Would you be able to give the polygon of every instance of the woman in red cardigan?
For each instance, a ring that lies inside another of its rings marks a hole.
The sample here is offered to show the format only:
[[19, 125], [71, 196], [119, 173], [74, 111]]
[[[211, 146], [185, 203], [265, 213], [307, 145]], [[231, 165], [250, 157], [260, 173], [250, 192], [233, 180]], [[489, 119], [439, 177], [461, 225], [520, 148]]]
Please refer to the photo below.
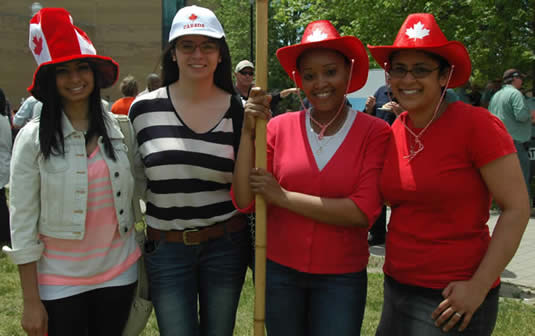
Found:
[[368, 63], [366, 51], [360, 40], [352, 36], [341, 37], [329, 21], [315, 21], [306, 27], [301, 43], [279, 49], [276, 54], [282, 66], [306, 95], [312, 107], [298, 112], [283, 114], [270, 120], [267, 127], [268, 170], [253, 169], [254, 118], [269, 118], [269, 95], [254, 91], [245, 106], [245, 117], [233, 182], [234, 199], [238, 208], [246, 211], [256, 194], [262, 195], [268, 203], [267, 234], [267, 258], [266, 324], [269, 335], [338, 335], [359, 335], [365, 307], [367, 283], [366, 268], [369, 256], [367, 240], [367, 229], [380, 213], [382, 203], [378, 188], [378, 180], [390, 134], [389, 126], [383, 121], [346, 106], [346, 93], [360, 89], [367, 81]]
[[[448, 41], [431, 14], [410, 14], [401, 28], [392, 46], [369, 46], [370, 51], [377, 62], [389, 72], [392, 91], [398, 101], [407, 111], [402, 113], [392, 125], [393, 136], [388, 148], [381, 178], [381, 192], [392, 209], [386, 244], [384, 299], [383, 312], [377, 335], [392, 336], [476, 335], [481, 336], [491, 335], [497, 317], [499, 276], [515, 252], [529, 217], [528, 196], [513, 143], [502, 122], [486, 110], [459, 102], [449, 103], [443, 99], [446, 89], [460, 86], [468, 80], [471, 72], [471, 62], [465, 47], [457, 41]], [[491, 238], [487, 225], [491, 196], [503, 210]]]

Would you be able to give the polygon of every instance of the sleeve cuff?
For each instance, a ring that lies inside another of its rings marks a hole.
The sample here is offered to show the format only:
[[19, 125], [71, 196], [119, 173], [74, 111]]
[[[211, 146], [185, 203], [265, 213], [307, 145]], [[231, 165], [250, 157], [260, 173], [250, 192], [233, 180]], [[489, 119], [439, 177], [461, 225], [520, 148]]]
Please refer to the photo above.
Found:
[[233, 192], [233, 190], [231, 187], [230, 193], [232, 201], [233, 204], [236, 209], [241, 213], [247, 214], [255, 212], [254, 211], [255, 205], [255, 201], [253, 200], [246, 208], [242, 208], [238, 207], [237, 202], [236, 204], [235, 196]]
[[13, 249], [7, 246], [3, 246], [2, 250], [9, 258], [13, 263], [18, 265], [30, 263], [39, 260], [44, 250], [44, 244], [38, 241], [37, 244], [23, 249]]

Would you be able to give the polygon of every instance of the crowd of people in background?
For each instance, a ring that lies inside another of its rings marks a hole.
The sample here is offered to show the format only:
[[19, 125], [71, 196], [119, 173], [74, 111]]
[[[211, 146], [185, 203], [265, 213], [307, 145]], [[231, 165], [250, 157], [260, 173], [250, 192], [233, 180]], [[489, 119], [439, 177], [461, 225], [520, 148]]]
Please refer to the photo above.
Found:
[[[30, 34], [46, 37], [50, 56], [31, 50], [37, 64], [29, 97], [13, 109], [0, 88], [0, 241], [6, 254], [19, 268], [23, 297], [22, 328], [30, 335], [119, 335], [126, 324], [137, 279], [137, 260], [144, 257], [160, 335], [232, 335], [247, 266], [251, 266], [251, 233], [255, 195], [261, 195], [267, 202], [267, 280], [266, 327], [269, 335], [360, 335], [366, 303], [369, 245], [386, 244], [383, 309], [376, 336], [407, 335], [491, 335], [497, 318], [500, 275], [516, 251], [530, 214], [530, 147], [535, 110], [535, 101], [522, 92], [525, 75], [517, 69], [507, 69], [500, 80], [489, 80], [484, 90], [469, 81], [472, 70], [470, 56], [462, 43], [448, 40], [431, 14], [410, 14], [391, 45], [367, 46], [373, 58], [385, 70], [385, 84], [367, 99], [362, 112], [352, 107], [346, 95], [363, 87], [369, 75], [368, 51], [356, 36], [341, 36], [330, 20], [311, 21], [304, 29], [301, 42], [276, 50], [277, 59], [293, 83], [291, 88], [266, 92], [254, 86], [255, 66], [251, 60], [241, 60], [233, 67], [224, 29], [212, 10], [191, 5], [176, 12], [161, 60], [162, 74], [149, 73], [142, 92], [134, 75], [124, 76], [119, 85], [123, 97], [110, 104], [100, 93], [117, 82], [119, 66], [112, 58], [98, 55], [88, 36], [74, 24], [69, 12], [60, 8], [42, 8], [30, 21]], [[267, 120], [267, 169], [254, 168], [255, 125], [258, 118]], [[145, 200], [146, 241], [141, 250], [134, 240], [133, 194]], [[113, 114], [128, 115], [132, 147], [126, 147], [125, 136]], [[492, 235], [487, 225], [491, 200], [501, 209], [499, 220]], [[9, 181], [10, 189], [8, 211], [5, 188]], [[414, 33], [425, 26], [426, 34]], [[387, 206], [392, 210], [387, 224]]]

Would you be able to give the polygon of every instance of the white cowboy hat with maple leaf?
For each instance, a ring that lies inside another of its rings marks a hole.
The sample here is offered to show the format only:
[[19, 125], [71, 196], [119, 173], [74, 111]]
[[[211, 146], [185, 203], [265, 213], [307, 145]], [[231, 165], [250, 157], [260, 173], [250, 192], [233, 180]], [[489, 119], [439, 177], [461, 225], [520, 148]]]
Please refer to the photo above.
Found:
[[184, 7], [177, 12], [173, 20], [168, 41], [171, 42], [180, 36], [189, 35], [201, 35], [219, 39], [225, 36], [223, 28], [221, 24], [213, 12], [206, 8], [193, 5], [191, 6]]
[[95, 77], [100, 88], [106, 88], [112, 86], [117, 80], [119, 73], [119, 65], [111, 58], [97, 55], [93, 45], [86, 33], [74, 25], [71, 15], [64, 8], [43, 8], [33, 16], [30, 21], [29, 38], [29, 47], [38, 65], [34, 74], [33, 83], [27, 90], [35, 97], [41, 101], [44, 96], [43, 89], [49, 69], [53, 69], [55, 65], [66, 62], [79, 59], [83, 59], [88, 61], [95, 65]]
[[408, 16], [401, 27], [392, 46], [374, 46], [368, 45], [371, 54], [380, 66], [387, 69], [390, 56], [393, 52], [404, 50], [418, 50], [436, 54], [444, 58], [449, 64], [454, 66], [453, 73], [450, 81], [448, 87], [452, 88], [457, 87], [463, 84], [469, 79], [471, 72], [471, 63], [469, 55], [463, 44], [457, 41], [448, 41], [438, 25], [433, 15], [425, 13], [415, 13]]
[[[289, 46], [283, 47], [277, 50], [276, 54], [282, 67], [293, 80], [293, 73], [299, 74], [297, 67], [297, 60], [302, 53], [309, 49], [322, 48], [335, 50], [345, 56], [349, 61], [354, 60], [353, 70], [351, 76], [351, 82], [346, 93], [354, 92], [363, 87], [367, 80], [369, 67], [368, 57], [364, 46], [360, 40], [353, 36], [341, 36], [329, 20], [319, 20], [308, 24], [302, 36], [301, 43]], [[302, 88], [301, 77], [295, 76], [296, 85]]]

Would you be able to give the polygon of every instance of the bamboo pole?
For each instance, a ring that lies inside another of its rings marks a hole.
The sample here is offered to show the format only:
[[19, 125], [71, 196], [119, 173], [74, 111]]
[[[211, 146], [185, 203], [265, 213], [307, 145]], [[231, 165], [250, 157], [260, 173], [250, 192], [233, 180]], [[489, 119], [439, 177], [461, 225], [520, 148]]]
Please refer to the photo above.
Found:
[[[254, 320], [254, 336], [264, 336], [265, 312], [266, 265], [266, 204], [264, 199], [260, 196], [256, 196], [255, 256], [255, 297]], [[256, 86], [260, 87], [267, 92], [267, 62], [268, 20], [268, 0], [256, 0]], [[259, 168], [266, 168], [267, 164], [266, 151], [266, 121], [257, 119], [256, 125], [255, 148], [255, 166]]]

